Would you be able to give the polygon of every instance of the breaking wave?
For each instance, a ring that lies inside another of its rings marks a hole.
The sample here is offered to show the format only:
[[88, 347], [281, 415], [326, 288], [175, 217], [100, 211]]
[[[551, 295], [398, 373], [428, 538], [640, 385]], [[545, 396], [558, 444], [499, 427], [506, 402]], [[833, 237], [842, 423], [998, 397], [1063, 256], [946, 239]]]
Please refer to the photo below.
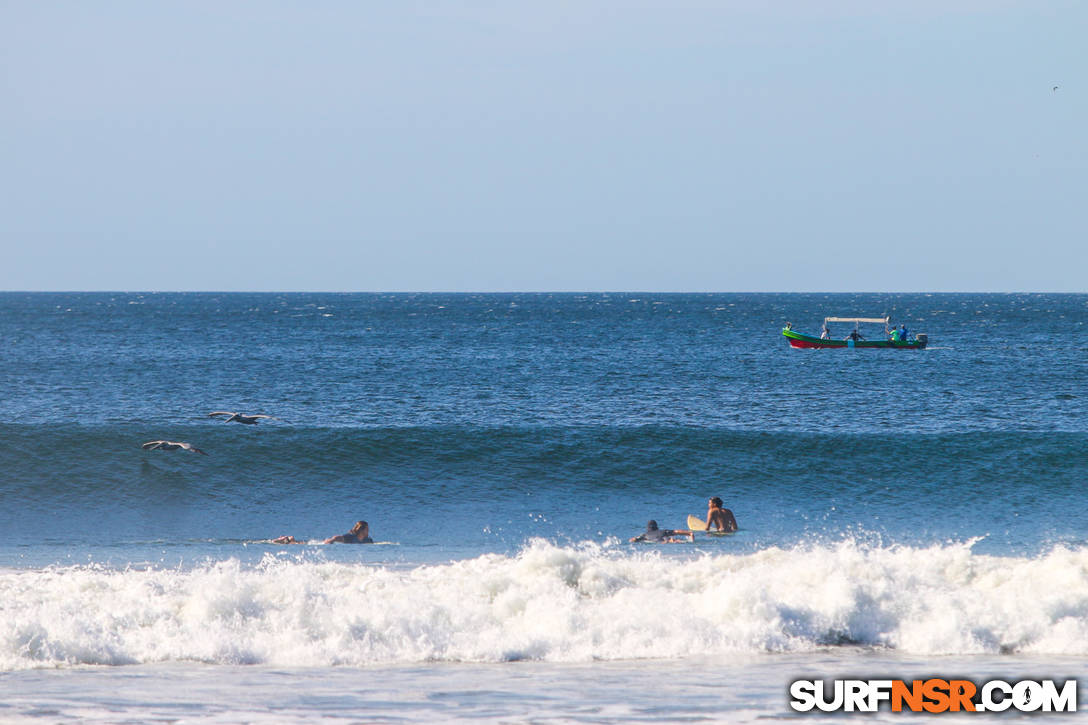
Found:
[[253, 567], [232, 559], [187, 569], [112, 569], [96, 566], [0, 571], [0, 670], [79, 665], [117, 665], [182, 661], [224, 664], [316, 666], [427, 662], [497, 662], [529, 659], [560, 662], [683, 657], [709, 651], [751, 653], [801, 652], [840, 646], [883, 648], [923, 655], [995, 653], [1088, 654], [1088, 548], [1056, 548], [1035, 557], [999, 557], [972, 553], [972, 542], [927, 547], [867, 547], [854, 541], [736, 555], [676, 556], [676, 549], [633, 552], [611, 544], [564, 547], [535, 539], [514, 556], [491, 554], [446, 564], [398, 568], [328, 562], [319, 554], [271, 553]]

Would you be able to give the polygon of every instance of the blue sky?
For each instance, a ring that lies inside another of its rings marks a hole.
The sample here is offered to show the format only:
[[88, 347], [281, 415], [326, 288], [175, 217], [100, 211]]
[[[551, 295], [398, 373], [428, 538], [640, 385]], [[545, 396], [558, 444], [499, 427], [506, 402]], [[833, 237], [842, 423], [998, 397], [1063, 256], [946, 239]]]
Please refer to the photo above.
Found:
[[279, 2], [0, 2], [0, 290], [235, 290], [1084, 291], [1088, 254], [1088, 4], [1073, 2], [743, 2]]

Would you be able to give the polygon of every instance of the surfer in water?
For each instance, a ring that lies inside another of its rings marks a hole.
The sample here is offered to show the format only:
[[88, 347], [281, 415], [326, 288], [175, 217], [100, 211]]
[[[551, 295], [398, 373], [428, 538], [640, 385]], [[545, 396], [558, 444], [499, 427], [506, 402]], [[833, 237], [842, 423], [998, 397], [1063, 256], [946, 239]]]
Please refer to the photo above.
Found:
[[716, 530], [730, 533], [738, 531], [738, 526], [736, 520], [732, 511], [723, 507], [723, 500], [719, 497], [714, 497], [709, 499], [706, 523], [706, 530], [710, 531], [712, 525], [716, 526]]
[[[369, 527], [367, 521], [357, 521], [349, 533], [343, 534], [331, 537], [323, 541], [324, 544], [341, 543], [356, 543], [360, 544], [373, 543], [373, 541], [369, 535]], [[297, 540], [294, 536], [286, 535], [271, 539], [271, 543], [278, 544], [303, 544], [307, 542]]]
[[324, 544], [341, 543], [373, 543], [373, 541], [369, 536], [369, 531], [368, 522], [359, 520], [348, 533], [330, 537], [323, 542]]
[[638, 536], [629, 539], [630, 542], [662, 543], [681, 543], [685, 540], [679, 537], [688, 537], [689, 542], [694, 542], [694, 532], [690, 530], [682, 530], [660, 529], [655, 519], [648, 521], [646, 531]]

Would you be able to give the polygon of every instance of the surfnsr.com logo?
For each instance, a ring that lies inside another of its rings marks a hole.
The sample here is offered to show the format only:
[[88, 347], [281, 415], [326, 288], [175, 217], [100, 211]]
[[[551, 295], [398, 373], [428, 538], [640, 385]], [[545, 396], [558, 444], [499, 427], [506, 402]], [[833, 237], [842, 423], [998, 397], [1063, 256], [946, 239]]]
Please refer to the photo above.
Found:
[[893, 712], [1003, 712], [1011, 709], [1022, 712], [1077, 712], [1077, 679], [1066, 680], [1060, 684], [1053, 680], [1024, 680], [1012, 683], [1001, 680], [991, 680], [980, 684], [962, 679], [930, 678], [910, 681], [886, 679], [796, 680], [789, 685], [790, 707], [797, 712], [821, 711], [826, 712], [877, 712], [883, 705]]

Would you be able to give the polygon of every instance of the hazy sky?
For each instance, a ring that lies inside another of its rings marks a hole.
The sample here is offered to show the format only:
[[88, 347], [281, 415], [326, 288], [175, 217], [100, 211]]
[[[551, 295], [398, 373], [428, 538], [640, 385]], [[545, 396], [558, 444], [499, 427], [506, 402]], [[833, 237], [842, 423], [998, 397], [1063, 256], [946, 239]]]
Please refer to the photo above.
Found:
[[329, 1], [0, 2], [0, 290], [214, 290], [1085, 291], [1088, 249], [1088, 3], [1002, 0], [607, 2]]

